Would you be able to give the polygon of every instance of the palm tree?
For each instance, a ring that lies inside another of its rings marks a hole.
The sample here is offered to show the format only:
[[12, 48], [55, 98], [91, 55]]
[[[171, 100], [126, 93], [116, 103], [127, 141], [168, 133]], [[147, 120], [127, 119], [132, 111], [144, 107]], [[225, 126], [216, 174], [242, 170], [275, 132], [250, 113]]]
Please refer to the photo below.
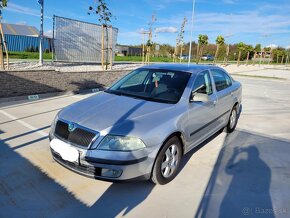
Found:
[[200, 34], [198, 37], [198, 46], [199, 44], [198, 48], [199, 46], [198, 52], [197, 65], [200, 62], [202, 54], [203, 54], [204, 46], [208, 44], [208, 37], [205, 33], [205, 35]]
[[214, 65], [216, 62], [217, 58], [220, 47], [221, 46], [225, 43], [225, 40], [223, 36], [219, 35], [218, 37], [217, 35], [216, 42], [217, 46], [214, 59]]
[[237, 46], [239, 52], [238, 55], [237, 65], [239, 66], [242, 52], [243, 51], [245, 50], [245, 45], [246, 47], [245, 43], [241, 42], [239, 42]]
[[[0, 29], [1, 33], [0, 40], [0, 68], [3, 69], [4, 69], [4, 64], [3, 49], [4, 38], [2, 37], [3, 33], [2, 28], [2, 9], [5, 7], [7, 7], [7, 4], [8, 0], [0, 0]], [[8, 53], [7, 49], [6, 52]], [[8, 55], [7, 53], [6, 56]], [[8, 63], [7, 64], [8, 66]]]
[[246, 65], [248, 65], [249, 58], [250, 54], [253, 50], [253, 46], [251, 45], [246, 45], [245, 51], [246, 49], [247, 53]]

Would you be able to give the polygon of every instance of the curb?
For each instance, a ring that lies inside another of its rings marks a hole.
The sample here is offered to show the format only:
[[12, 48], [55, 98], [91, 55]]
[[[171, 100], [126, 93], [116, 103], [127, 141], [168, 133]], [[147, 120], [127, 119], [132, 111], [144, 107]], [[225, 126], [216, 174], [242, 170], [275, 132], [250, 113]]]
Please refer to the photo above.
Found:
[[0, 98], [0, 103], [4, 103], [16, 101], [21, 101], [25, 100], [32, 101], [54, 97], [66, 95], [84, 94], [95, 93], [105, 90], [106, 89], [100, 88], [96, 88], [92, 89], [89, 89], [72, 91], [58, 92], [49, 93], [39, 94], [29, 95], [23, 96], [19, 96], [4, 98]]

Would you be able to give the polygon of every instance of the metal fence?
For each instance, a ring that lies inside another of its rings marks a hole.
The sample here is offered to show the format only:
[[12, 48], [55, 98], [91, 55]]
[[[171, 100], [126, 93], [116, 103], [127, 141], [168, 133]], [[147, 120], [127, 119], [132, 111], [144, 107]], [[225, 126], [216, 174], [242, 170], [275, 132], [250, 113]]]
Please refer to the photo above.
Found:
[[[75, 62], [101, 62], [102, 56], [102, 26], [90, 23], [80, 21], [57, 16], [54, 16], [53, 40], [54, 48], [54, 58], [56, 61]], [[109, 49], [109, 53], [111, 50], [114, 58], [117, 39], [118, 29], [113, 27], [112, 31], [108, 27], [108, 37], [109, 41], [108, 45]], [[104, 53], [105, 53], [104, 57], [106, 57], [107, 48], [106, 37], [106, 31], [104, 31]]]

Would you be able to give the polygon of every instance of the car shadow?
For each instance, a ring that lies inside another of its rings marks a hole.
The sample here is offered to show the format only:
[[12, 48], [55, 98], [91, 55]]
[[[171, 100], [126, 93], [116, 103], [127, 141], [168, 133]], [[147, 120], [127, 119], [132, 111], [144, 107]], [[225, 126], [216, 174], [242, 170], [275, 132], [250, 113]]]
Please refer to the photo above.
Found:
[[[4, 131], [0, 130], [0, 217], [79, 217], [85, 216], [90, 217], [115, 217], [119, 214], [125, 215], [145, 200], [150, 194], [155, 185], [147, 182], [123, 183], [113, 183], [104, 191], [100, 197], [96, 196], [96, 202], [92, 205], [88, 205], [79, 200], [75, 195], [46, 174], [43, 170], [33, 164], [27, 159], [23, 157], [18, 153], [18, 149], [31, 146], [37, 143], [42, 143], [46, 144], [47, 136], [42, 136], [30, 141], [12, 146], [9, 144], [14, 140], [21, 140], [22, 137], [26, 137], [39, 131], [47, 128], [47, 126], [35, 130], [8, 137], [3, 137]], [[139, 103], [130, 111], [122, 116], [119, 122], [125, 121], [131, 113], [139, 108], [143, 103]], [[133, 126], [126, 130], [129, 132]], [[39, 157], [42, 158], [49, 158], [47, 157]]]

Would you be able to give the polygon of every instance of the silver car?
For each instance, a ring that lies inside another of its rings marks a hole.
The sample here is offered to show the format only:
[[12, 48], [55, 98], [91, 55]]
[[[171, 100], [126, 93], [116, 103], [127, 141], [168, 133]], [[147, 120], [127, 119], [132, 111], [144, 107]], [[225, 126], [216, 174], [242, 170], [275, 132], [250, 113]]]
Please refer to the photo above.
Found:
[[222, 69], [216, 66], [196, 65], [161, 64], [142, 67], [131, 72], [106, 90], [69, 106], [60, 111], [53, 122], [50, 133], [50, 146], [53, 157], [57, 162], [70, 169], [81, 174], [98, 179], [113, 181], [119, 181], [141, 179], [148, 179], [158, 184], [165, 184], [169, 182], [177, 175], [182, 156], [220, 130], [225, 128], [227, 132], [231, 132], [235, 129], [240, 112], [242, 88], [240, 83], [236, 81]]

